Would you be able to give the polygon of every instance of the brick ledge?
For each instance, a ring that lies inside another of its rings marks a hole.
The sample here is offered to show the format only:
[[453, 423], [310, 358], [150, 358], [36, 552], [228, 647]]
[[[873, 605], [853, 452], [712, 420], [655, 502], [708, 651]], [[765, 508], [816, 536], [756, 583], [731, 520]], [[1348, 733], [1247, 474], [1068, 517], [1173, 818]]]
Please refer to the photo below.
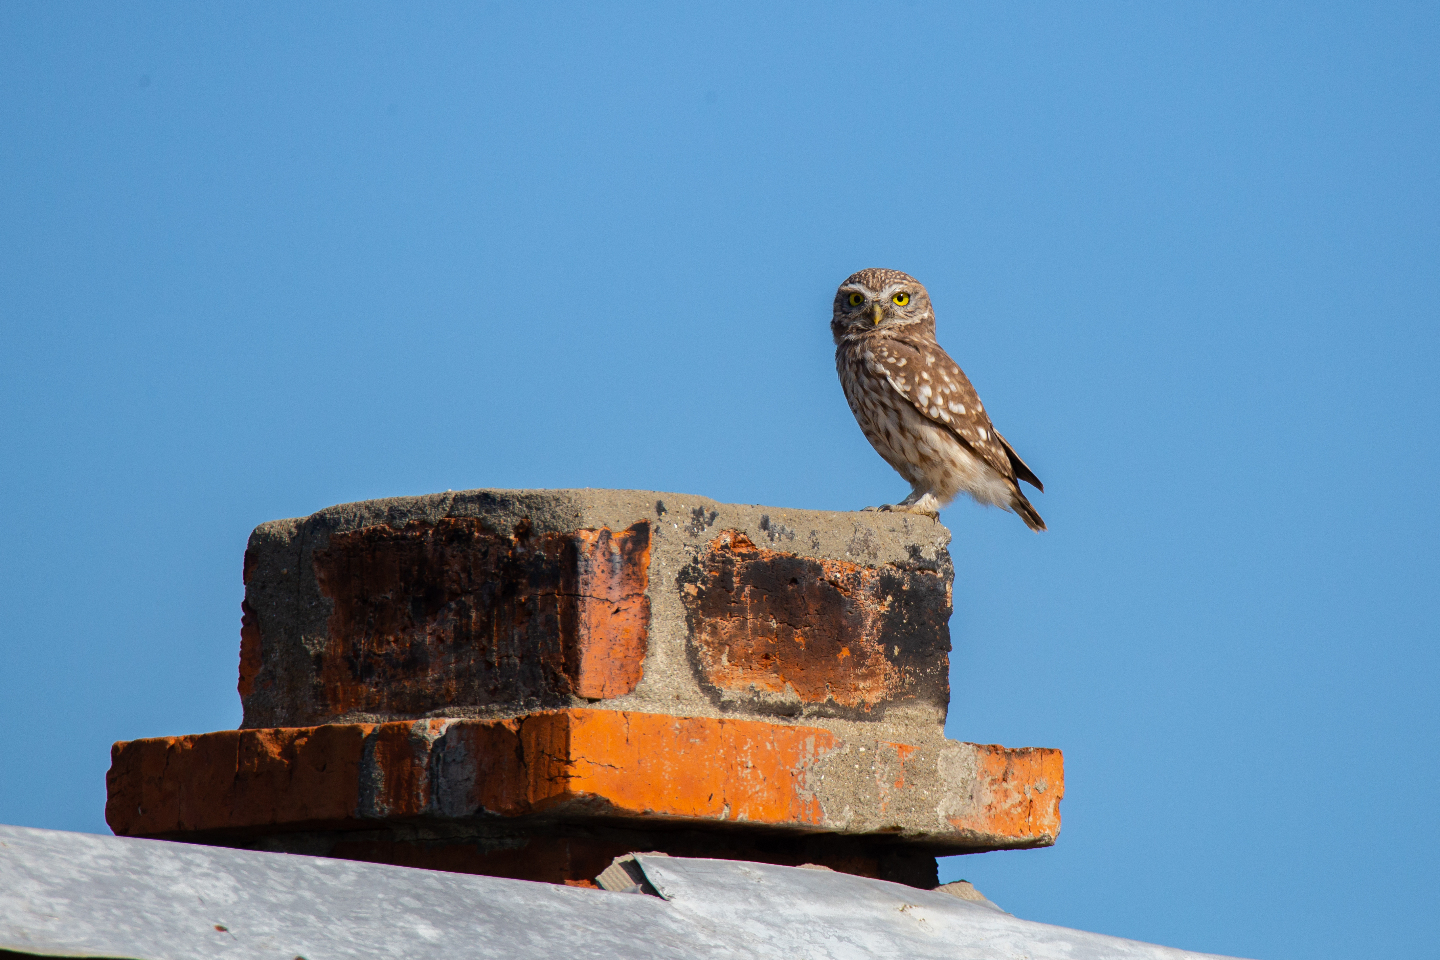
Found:
[[942, 747], [893, 743], [849, 744], [827, 729], [724, 718], [718, 719], [590, 709], [545, 711], [507, 720], [429, 720], [240, 730], [116, 743], [108, 776], [107, 821], [117, 835], [214, 841], [304, 830], [366, 830], [393, 824], [525, 821], [661, 823], [732, 830], [758, 828], [892, 838], [898, 844], [945, 854], [1051, 845], [1058, 834], [1064, 768], [1059, 750], [945, 742]]

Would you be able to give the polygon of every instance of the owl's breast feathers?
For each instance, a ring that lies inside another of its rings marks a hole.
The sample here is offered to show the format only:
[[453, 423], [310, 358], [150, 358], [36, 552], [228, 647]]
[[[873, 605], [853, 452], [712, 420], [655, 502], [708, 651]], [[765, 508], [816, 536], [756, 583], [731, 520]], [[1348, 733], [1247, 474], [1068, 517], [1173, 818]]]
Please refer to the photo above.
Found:
[[868, 372], [878, 380], [884, 381], [928, 419], [947, 428], [962, 443], [1013, 484], [1019, 478], [1044, 491], [1041, 482], [993, 426], [967, 376], [937, 342], [929, 339], [915, 340], [891, 336], [872, 339], [852, 346]]

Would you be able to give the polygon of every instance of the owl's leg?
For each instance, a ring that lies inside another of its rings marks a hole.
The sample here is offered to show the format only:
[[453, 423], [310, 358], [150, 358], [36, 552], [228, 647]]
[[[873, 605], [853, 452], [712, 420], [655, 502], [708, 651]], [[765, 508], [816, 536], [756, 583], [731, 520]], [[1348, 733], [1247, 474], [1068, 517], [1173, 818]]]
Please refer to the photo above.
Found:
[[895, 512], [901, 512], [921, 514], [938, 520], [938, 515], [941, 504], [938, 498], [932, 492], [915, 489], [906, 499], [895, 505], [883, 505], [879, 507], [867, 507], [864, 511]]
[[929, 516], [937, 520], [941, 504], [937, 497], [930, 491], [923, 491], [916, 489], [912, 494], [899, 504], [892, 508], [897, 511], [915, 513]]

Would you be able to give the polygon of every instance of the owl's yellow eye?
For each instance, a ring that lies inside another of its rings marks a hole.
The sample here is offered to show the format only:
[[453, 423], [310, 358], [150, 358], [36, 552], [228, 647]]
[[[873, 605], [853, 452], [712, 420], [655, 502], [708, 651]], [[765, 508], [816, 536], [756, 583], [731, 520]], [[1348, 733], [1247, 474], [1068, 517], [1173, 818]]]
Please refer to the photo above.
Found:
[[860, 306], [864, 301], [864, 296], [858, 293], [851, 293], [848, 298], [848, 303], [852, 306]]
[[910, 297], [907, 293], [901, 292], [896, 294], [892, 297], [892, 301], [899, 306], [904, 306], [910, 301]]

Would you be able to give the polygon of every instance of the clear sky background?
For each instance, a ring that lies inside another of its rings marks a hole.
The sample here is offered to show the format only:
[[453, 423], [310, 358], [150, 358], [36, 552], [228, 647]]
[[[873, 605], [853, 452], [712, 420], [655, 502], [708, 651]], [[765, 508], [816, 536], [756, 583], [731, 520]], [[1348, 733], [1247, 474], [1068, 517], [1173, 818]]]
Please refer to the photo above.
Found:
[[0, 24], [0, 822], [101, 833], [110, 742], [235, 727], [241, 552], [253, 525], [351, 500], [479, 487], [619, 487], [700, 493], [724, 501], [840, 510], [899, 499], [907, 488], [865, 443], [838, 388], [827, 321], [836, 284], [862, 266], [903, 268], [929, 285], [945, 345], [1049, 491], [1033, 498], [1052, 529], [1034, 536], [1013, 516], [962, 502], [944, 511], [956, 572], [950, 736], [1064, 749], [1068, 784], [1057, 847], [942, 860], [942, 879], [965, 877], [1018, 916], [1207, 951], [1271, 958], [1436, 956], [1440, 528], [1435, 491], [1440, 384], [1440, 12], [1434, 4], [715, 5], [77, 4], [4, 2]]

